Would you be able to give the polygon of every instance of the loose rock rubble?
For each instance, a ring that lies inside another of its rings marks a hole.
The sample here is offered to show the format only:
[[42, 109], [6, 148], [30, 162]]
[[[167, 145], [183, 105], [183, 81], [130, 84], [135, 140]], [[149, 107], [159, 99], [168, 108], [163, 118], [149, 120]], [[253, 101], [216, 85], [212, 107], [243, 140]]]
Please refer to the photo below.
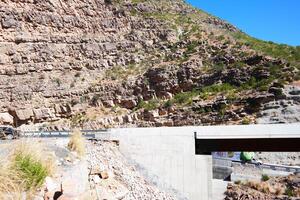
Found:
[[291, 175], [286, 177], [272, 178], [266, 181], [256, 182], [252, 181], [244, 182], [237, 184], [228, 184], [227, 190], [224, 195], [226, 195], [225, 200], [300, 200], [300, 174], [297, 175]]
[[[94, 191], [94, 195], [98, 196], [102, 199], [115, 199], [134, 200], [138, 199], [143, 200], [151, 200], [155, 199], [168, 200], [172, 200], [176, 199], [174, 195], [163, 191], [156, 186], [147, 181], [134, 167], [133, 165], [129, 163], [119, 151], [117, 145], [113, 142], [96, 141], [92, 141], [87, 144], [87, 159], [89, 164], [90, 174], [90, 182], [92, 191]], [[98, 176], [99, 173], [105, 173], [105, 179]]]

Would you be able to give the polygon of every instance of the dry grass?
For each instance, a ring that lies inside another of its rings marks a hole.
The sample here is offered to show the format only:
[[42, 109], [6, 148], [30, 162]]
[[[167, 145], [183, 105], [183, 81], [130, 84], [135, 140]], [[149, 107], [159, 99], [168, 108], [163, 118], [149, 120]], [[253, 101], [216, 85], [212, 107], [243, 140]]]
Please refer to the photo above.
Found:
[[68, 149], [77, 153], [79, 157], [83, 157], [85, 154], [85, 139], [82, 135], [81, 131], [77, 129], [75, 129], [72, 134], [69, 141], [68, 145]]
[[274, 193], [274, 194], [278, 196], [279, 195], [283, 195], [285, 191], [285, 189], [282, 185], [278, 184], [274, 186], [273, 185]]
[[13, 170], [12, 170], [7, 166], [2, 166], [4, 165], [0, 166], [0, 199], [14, 200], [18, 200], [22, 199], [22, 193], [24, 188], [24, 184], [21, 180], [19, 174], [18, 174]]
[[25, 195], [27, 200], [33, 196], [37, 189], [41, 187], [46, 177], [50, 176], [54, 173], [55, 169], [55, 164], [53, 155], [50, 154], [43, 150], [42, 144], [35, 140], [20, 140], [20, 141], [12, 143], [9, 149], [11, 153], [7, 158], [1, 159], [0, 166], [0, 199], [15, 200], [24, 199]]
[[265, 181], [266, 182], [249, 181], [243, 184], [244, 185], [251, 188], [266, 194], [271, 194], [280, 195], [284, 194], [285, 190], [285, 189], [282, 185], [278, 184], [274, 185], [270, 185], [270, 183]]
[[300, 197], [300, 188], [299, 188], [295, 190], [294, 193], [296, 197]]

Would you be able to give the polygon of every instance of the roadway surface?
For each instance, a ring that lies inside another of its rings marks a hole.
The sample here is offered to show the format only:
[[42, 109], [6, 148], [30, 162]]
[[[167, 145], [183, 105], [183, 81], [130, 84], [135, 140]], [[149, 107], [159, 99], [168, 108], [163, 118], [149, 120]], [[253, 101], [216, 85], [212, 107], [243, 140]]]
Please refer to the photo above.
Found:
[[[300, 174], [300, 167], [298, 166], [293, 166], [283, 165], [267, 163], [263, 163], [255, 161], [251, 162], [247, 162], [247, 165], [252, 165], [250, 166], [255, 167], [261, 169], [268, 169], [276, 171], [283, 171], [295, 173], [299, 172]], [[223, 161], [228, 161], [234, 163], [238, 163], [243, 164], [243, 162], [239, 160], [230, 158], [218, 157], [213, 157], [214, 162], [217, 166], [219, 161], [220, 164]]]

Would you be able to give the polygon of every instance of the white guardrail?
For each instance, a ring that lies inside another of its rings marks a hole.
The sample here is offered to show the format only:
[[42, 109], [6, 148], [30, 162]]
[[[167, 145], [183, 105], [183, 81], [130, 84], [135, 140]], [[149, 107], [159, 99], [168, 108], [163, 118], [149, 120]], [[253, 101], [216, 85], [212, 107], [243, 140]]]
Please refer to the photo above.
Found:
[[[65, 130], [63, 131], [25, 131], [21, 132], [21, 137], [58, 137], [69, 137], [72, 133], [73, 132], [69, 130]], [[96, 138], [96, 135], [101, 135], [105, 134], [105, 135], [110, 133], [108, 129], [103, 129], [99, 130], [81, 130], [81, 131], [85, 137], [90, 138]]]

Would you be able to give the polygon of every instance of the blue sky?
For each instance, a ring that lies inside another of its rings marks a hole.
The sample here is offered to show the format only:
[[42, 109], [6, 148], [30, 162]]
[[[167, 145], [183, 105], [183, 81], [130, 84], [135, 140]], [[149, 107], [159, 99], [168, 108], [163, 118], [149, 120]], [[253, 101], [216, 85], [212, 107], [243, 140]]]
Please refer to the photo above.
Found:
[[243, 31], [252, 36], [261, 39], [281, 43], [293, 45], [300, 45], [300, 0], [187, 0], [187, 2], [211, 14], [227, 21], [231, 23]]

